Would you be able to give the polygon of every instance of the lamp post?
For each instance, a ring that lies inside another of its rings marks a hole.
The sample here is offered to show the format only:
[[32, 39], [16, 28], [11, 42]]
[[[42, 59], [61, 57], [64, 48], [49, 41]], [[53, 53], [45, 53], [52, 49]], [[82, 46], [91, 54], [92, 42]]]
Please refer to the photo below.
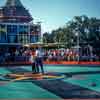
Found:
[[79, 63], [79, 50], [80, 46], [79, 41], [80, 36], [79, 38], [79, 33], [80, 32], [76, 31], [75, 35], [77, 38], [77, 42], [76, 46], [77, 50], [77, 60]]
[[[38, 35], [39, 39], [38, 42], [42, 43], [42, 39], [41, 28], [41, 23], [43, 23], [39, 21], [38, 23], [37, 21], [38, 28], [37, 32], [38, 30]], [[40, 34], [40, 38], [39, 36]]]

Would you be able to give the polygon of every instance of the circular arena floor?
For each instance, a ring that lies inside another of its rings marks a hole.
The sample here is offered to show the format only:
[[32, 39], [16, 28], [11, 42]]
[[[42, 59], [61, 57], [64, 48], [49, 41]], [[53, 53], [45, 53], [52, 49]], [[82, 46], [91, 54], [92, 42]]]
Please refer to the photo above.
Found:
[[45, 74], [32, 74], [31, 71], [31, 66], [20, 66], [4, 67], [0, 67], [0, 99], [7, 99], [5, 98], [11, 99], [13, 98], [18, 99], [16, 98], [23, 99], [32, 99], [30, 98], [40, 99], [44, 98], [45, 99], [61, 99], [72, 98], [100, 98], [100, 84], [99, 86], [100, 80], [100, 68], [97, 66], [82, 66], [80, 65], [76, 66], [54, 65], [44, 65]]

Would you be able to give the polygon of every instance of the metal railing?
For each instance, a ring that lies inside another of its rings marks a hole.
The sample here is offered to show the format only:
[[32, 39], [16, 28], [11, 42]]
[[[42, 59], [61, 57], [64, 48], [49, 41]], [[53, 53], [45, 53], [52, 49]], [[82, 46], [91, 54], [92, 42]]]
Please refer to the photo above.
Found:
[[[30, 56], [7, 56], [9, 57], [0, 56], [0, 64], [6, 63], [9, 62], [18, 63], [22, 63], [20, 62], [25, 63], [30, 62], [29, 58], [30, 60]], [[46, 61], [67, 61], [65, 62], [70, 61], [78, 61], [78, 60], [77, 56], [43, 56], [43, 60]], [[91, 57], [87, 56], [79, 56], [79, 61], [100, 61], [100, 57], [95, 56]]]

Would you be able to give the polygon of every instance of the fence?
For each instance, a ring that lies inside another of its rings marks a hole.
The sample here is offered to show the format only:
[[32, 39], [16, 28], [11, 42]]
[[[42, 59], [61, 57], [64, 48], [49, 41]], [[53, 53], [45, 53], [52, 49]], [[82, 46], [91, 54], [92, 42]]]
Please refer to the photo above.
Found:
[[[77, 60], [82, 61], [100, 61], [100, 57], [95, 56], [89, 57], [91, 56], [78, 56], [80, 57], [74, 56], [69, 56], [63, 55], [65, 56], [61, 56], [57, 55], [59, 56], [43, 56], [43, 60], [46, 61], [51, 61], [49, 62], [56, 61], [58, 62], [63, 61], [67, 61], [65, 62], [72, 61], [79, 61]], [[25, 63], [29, 62], [29, 60], [30, 56], [7, 56], [9, 57], [0, 56], [0, 64], [12, 62], [15, 63]], [[78, 58], [79, 58], [79, 59], [78, 60]]]

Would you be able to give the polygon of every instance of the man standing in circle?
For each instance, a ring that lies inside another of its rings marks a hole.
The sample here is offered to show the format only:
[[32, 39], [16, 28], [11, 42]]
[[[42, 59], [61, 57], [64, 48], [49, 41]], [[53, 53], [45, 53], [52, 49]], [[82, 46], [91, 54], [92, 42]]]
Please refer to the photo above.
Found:
[[39, 70], [39, 66], [40, 66], [42, 74], [44, 74], [43, 61], [43, 53], [41, 47], [40, 46], [38, 47], [37, 48], [35, 53], [36, 59], [35, 63], [36, 61], [36, 67], [38, 68], [36, 68], [39, 73], [40, 71]]

